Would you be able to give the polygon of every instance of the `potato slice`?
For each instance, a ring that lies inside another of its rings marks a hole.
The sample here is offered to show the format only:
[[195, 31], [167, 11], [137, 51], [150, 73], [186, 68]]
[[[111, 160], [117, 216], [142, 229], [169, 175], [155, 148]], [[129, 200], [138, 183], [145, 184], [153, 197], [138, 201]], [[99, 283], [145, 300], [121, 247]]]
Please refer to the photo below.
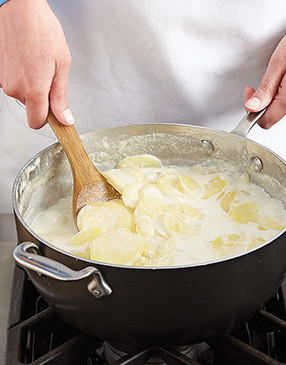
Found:
[[167, 195], [174, 197], [180, 197], [184, 196], [179, 178], [180, 176], [181, 175], [170, 173], [166, 173], [158, 179], [157, 184], [157, 185], [161, 191]]
[[241, 240], [241, 236], [237, 234], [232, 234], [228, 235], [222, 235], [216, 238], [212, 241], [212, 244], [213, 248], [218, 248], [224, 245], [229, 245], [233, 246], [234, 242]]
[[252, 238], [251, 242], [252, 241], [248, 248], [249, 249], [255, 248], [256, 247], [260, 245], [265, 242], [266, 242], [266, 240], [262, 238], [258, 237], [254, 238]]
[[135, 229], [137, 233], [145, 237], [149, 237], [155, 234], [155, 226], [153, 221], [149, 219], [141, 219], [136, 225]]
[[70, 244], [72, 246], [79, 246], [85, 244], [90, 241], [96, 238], [105, 232], [106, 231], [102, 228], [97, 226], [94, 226], [78, 232], [77, 234], [72, 237]]
[[265, 217], [264, 217], [261, 223], [262, 223], [267, 227], [272, 229], [275, 230], [279, 231], [285, 228], [285, 226], [278, 222], [267, 216]]
[[173, 233], [177, 234], [190, 235], [195, 234], [195, 229], [185, 222], [186, 221], [177, 215], [178, 214], [172, 213], [167, 213], [164, 218], [164, 222], [163, 223], [165, 231], [170, 235], [175, 234]]
[[140, 189], [144, 186], [144, 183], [140, 182], [135, 182], [128, 185], [123, 188], [122, 196], [122, 200], [123, 200], [125, 206], [129, 207], [134, 209], [137, 205], [139, 201], [140, 198], [139, 193]]
[[210, 189], [207, 193], [203, 195], [202, 199], [207, 199], [216, 194], [220, 193], [222, 189], [220, 188], [212, 188], [214, 189]]
[[139, 192], [139, 196], [140, 200], [146, 197], [147, 198], [151, 197], [163, 199], [164, 195], [157, 185], [156, 183], [145, 183], [143, 187], [141, 188]]
[[88, 245], [84, 250], [81, 250], [73, 249], [69, 251], [70, 253], [83, 258], [89, 259], [90, 257], [90, 250]]
[[169, 206], [168, 209], [169, 212], [173, 212], [178, 213], [176, 214], [184, 219], [189, 218], [193, 218], [199, 216], [200, 212], [200, 210], [196, 208], [190, 206], [190, 205], [182, 203], [176, 203]]
[[102, 202], [94, 203], [81, 209], [78, 215], [77, 220], [77, 225], [80, 230], [84, 230], [93, 227], [100, 227], [104, 231], [109, 232], [121, 228], [126, 228], [132, 230], [134, 226], [134, 220], [132, 215], [126, 207], [115, 200], [111, 200], [107, 202]]
[[212, 179], [205, 184], [205, 188], [208, 190], [217, 189], [219, 188], [220, 189], [224, 188], [226, 186], [227, 180], [223, 179], [218, 175]]
[[168, 245], [166, 239], [160, 236], [155, 234], [156, 235], [151, 236], [150, 239], [146, 239], [144, 242], [144, 248], [143, 255], [150, 258], [155, 258], [158, 260], [161, 258], [163, 253], [164, 253], [164, 249], [166, 249]]
[[255, 223], [258, 219], [258, 212], [256, 204], [252, 202], [248, 202], [248, 203], [241, 204], [236, 206], [232, 208], [231, 217], [234, 222], [247, 224], [247, 223], [251, 222]]
[[190, 169], [189, 171], [194, 174], [199, 175], [206, 175], [206, 171], [205, 171], [204, 167], [198, 164], [197, 165], [193, 165]]
[[225, 234], [215, 238], [212, 242], [212, 246], [218, 253], [220, 258], [221, 258], [246, 251], [247, 249], [245, 245], [241, 244], [245, 239], [241, 236], [237, 234]]
[[125, 167], [127, 168], [109, 170], [109, 171], [102, 172], [102, 175], [107, 179], [109, 183], [113, 186], [121, 193], [123, 192], [124, 187], [132, 183], [137, 182], [142, 182], [145, 180], [145, 176], [143, 172], [138, 168], [134, 167]]
[[203, 166], [199, 164], [192, 166], [189, 171], [193, 174], [198, 175], [205, 175], [217, 173], [217, 171], [213, 169], [206, 167]]
[[264, 226], [260, 224], [259, 226], [258, 224], [258, 229], [262, 231], [266, 231], [269, 229]]
[[90, 258], [97, 261], [116, 264], [125, 265], [133, 265], [139, 258], [142, 254], [144, 247], [144, 238], [138, 234], [127, 231], [122, 230], [118, 230], [113, 232], [108, 232], [100, 236], [93, 241], [90, 246]]
[[58, 211], [52, 210], [47, 210], [39, 213], [36, 218], [34, 222], [34, 228], [37, 232], [38, 227], [41, 227], [42, 232], [54, 230], [61, 230], [63, 226], [67, 224], [68, 220], [66, 216]]
[[234, 198], [236, 194], [236, 191], [230, 191], [226, 193], [226, 194], [222, 200], [220, 204], [221, 208], [227, 212], [229, 212], [230, 208], [230, 205]]
[[162, 167], [161, 161], [156, 157], [152, 155], [148, 154], [141, 154], [143, 155], [138, 155], [130, 157], [127, 157], [120, 161], [118, 165], [118, 168], [122, 168], [134, 166], [141, 168], [156, 167]]
[[165, 200], [161, 198], [154, 197], [150, 197], [146, 196], [141, 199], [134, 212], [135, 219], [139, 220], [145, 217], [149, 217], [151, 218], [158, 214], [161, 209], [167, 206], [167, 204]]
[[181, 185], [181, 190], [189, 194], [192, 194], [193, 190], [196, 190], [200, 188], [199, 184], [192, 178], [188, 176], [182, 175], [179, 177], [179, 181]]

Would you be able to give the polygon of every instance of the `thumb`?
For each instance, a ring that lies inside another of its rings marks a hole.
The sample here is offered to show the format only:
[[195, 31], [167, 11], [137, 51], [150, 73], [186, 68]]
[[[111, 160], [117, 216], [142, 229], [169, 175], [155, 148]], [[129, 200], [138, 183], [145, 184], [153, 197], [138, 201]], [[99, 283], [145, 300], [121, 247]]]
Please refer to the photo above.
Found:
[[251, 87], [246, 87], [244, 91], [244, 103], [245, 105], [247, 101], [252, 97], [255, 92], [255, 89]]
[[279, 61], [275, 58], [275, 53], [270, 60], [266, 72], [263, 77], [258, 88], [245, 103], [245, 110], [256, 112], [261, 110], [270, 104], [274, 98], [277, 93], [282, 77], [283, 79], [284, 72], [283, 68], [277, 66]]
[[73, 116], [69, 107], [68, 99], [67, 90], [68, 73], [62, 71], [56, 73], [53, 79], [50, 90], [50, 107], [55, 116], [61, 123], [65, 125], [69, 125], [74, 124], [75, 121]]
[[275, 95], [278, 89], [274, 86], [270, 86], [270, 83], [267, 81], [262, 81], [259, 86], [259, 87], [255, 93], [249, 98], [245, 104], [245, 106], [246, 110], [253, 111], [253, 112], [262, 110], [264, 108], [270, 104]]

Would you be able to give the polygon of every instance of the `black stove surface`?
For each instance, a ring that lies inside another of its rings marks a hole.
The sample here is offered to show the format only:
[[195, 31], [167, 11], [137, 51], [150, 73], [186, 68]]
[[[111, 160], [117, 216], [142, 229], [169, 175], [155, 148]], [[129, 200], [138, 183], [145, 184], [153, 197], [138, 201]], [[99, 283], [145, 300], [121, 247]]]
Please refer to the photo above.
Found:
[[[22, 269], [15, 267], [9, 322], [6, 359], [4, 365], [20, 365], [24, 364], [37, 365], [107, 365], [104, 342], [82, 333], [58, 317], [52, 309], [43, 300], [33, 286], [26, 273]], [[258, 314], [235, 331], [210, 343], [197, 345], [196, 358], [191, 358], [184, 352], [178, 349], [156, 348], [141, 349], [124, 352], [123, 356], [107, 363], [114, 365], [124, 364], [139, 365], [147, 363], [157, 364], [162, 363], [173, 365], [181, 365], [185, 364], [194, 365], [264, 365], [269, 364], [273, 365], [286, 364], [286, 280], [281, 287], [265, 307]]]

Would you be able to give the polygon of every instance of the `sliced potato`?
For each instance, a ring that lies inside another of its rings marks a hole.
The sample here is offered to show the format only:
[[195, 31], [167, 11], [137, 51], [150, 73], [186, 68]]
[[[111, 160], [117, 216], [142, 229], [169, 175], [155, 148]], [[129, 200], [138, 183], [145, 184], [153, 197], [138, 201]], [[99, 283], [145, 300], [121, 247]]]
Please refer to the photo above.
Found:
[[144, 183], [140, 182], [135, 182], [128, 185], [123, 188], [122, 196], [122, 200], [123, 200], [125, 206], [129, 207], [134, 209], [137, 205], [139, 201], [140, 197], [139, 196], [140, 189], [144, 186]]
[[210, 189], [207, 193], [203, 195], [202, 199], [207, 199], [216, 194], [220, 193], [222, 189], [220, 188], [214, 188]]
[[236, 234], [225, 234], [215, 238], [212, 242], [212, 246], [218, 253], [220, 258], [243, 252], [247, 250], [247, 246], [243, 244], [242, 244], [245, 240], [245, 238], [240, 235]]
[[274, 230], [280, 231], [281, 230], [285, 228], [285, 225], [282, 224], [278, 222], [267, 216], [265, 217], [264, 218], [262, 222], [265, 226]]
[[127, 157], [120, 161], [118, 165], [118, 168], [131, 167], [135, 166], [140, 168], [155, 167], [162, 167], [161, 161], [156, 157], [152, 155], [148, 154], [141, 154], [143, 155], [138, 155], [130, 157]]
[[89, 259], [90, 257], [90, 250], [88, 245], [84, 250], [73, 249], [69, 251], [70, 253], [83, 258]]
[[226, 186], [227, 180], [225, 179], [223, 179], [218, 175], [212, 179], [205, 184], [205, 188], [208, 190], [217, 189], [219, 188], [220, 189], [224, 188]]
[[85, 244], [90, 241], [96, 238], [105, 232], [106, 231], [102, 228], [97, 226], [94, 226], [78, 232], [77, 234], [72, 237], [70, 244], [72, 246], [79, 246]]
[[230, 191], [228, 192], [227, 192], [223, 199], [222, 199], [220, 204], [221, 208], [227, 212], [229, 212], [230, 208], [230, 205], [234, 198], [236, 194], [236, 191]]
[[150, 197], [146, 196], [141, 199], [134, 212], [134, 215], [137, 220], [144, 218], [144, 216], [148, 217], [152, 217], [157, 214], [158, 214], [158, 210], [167, 206], [167, 202], [163, 199], [162, 198]]
[[116, 264], [125, 265], [132, 265], [138, 260], [142, 253], [144, 248], [144, 237], [138, 234], [122, 230], [118, 230], [113, 232], [108, 232], [100, 236], [93, 241], [90, 246], [90, 258], [97, 261]]
[[167, 243], [166, 239], [165, 239], [160, 236], [155, 234], [148, 239], [147, 238], [144, 242], [144, 248], [143, 255], [150, 258], [154, 259], [159, 260], [164, 252], [164, 248], [166, 248], [167, 244]]
[[164, 218], [164, 223], [163, 221], [165, 231], [170, 235], [175, 234], [191, 235], [195, 234], [195, 229], [185, 222], [186, 221], [177, 215], [178, 214], [172, 213], [167, 213]]
[[199, 184], [192, 178], [188, 176], [184, 175], [182, 175], [179, 177], [179, 181], [181, 185], [181, 190], [187, 193], [192, 193], [194, 189], [195, 190], [196, 190], [200, 188]]
[[143, 172], [138, 168], [134, 167], [125, 167], [127, 168], [109, 170], [109, 171], [102, 172], [102, 175], [107, 179], [109, 183], [115, 187], [121, 194], [125, 186], [134, 182], [142, 182], [145, 180], [145, 176]]
[[258, 212], [256, 204], [252, 202], [248, 202], [250, 203], [246, 203], [238, 205], [232, 208], [231, 217], [234, 222], [247, 224], [247, 223], [251, 222], [256, 223], [258, 219]]
[[254, 238], [252, 238], [251, 242], [252, 241], [248, 248], [249, 249], [255, 248], [256, 247], [260, 245], [266, 241], [265, 239], [258, 237]]
[[80, 230], [84, 230], [93, 227], [100, 227], [104, 231], [108, 232], [117, 229], [122, 228], [133, 229], [134, 225], [134, 220], [132, 215], [129, 211], [124, 205], [120, 204], [116, 201], [111, 200], [107, 202], [102, 202], [94, 203], [88, 206], [88, 208], [84, 207], [79, 213], [77, 219], [77, 225]]
[[135, 229], [137, 233], [145, 237], [149, 237], [154, 235], [155, 233], [155, 226], [153, 221], [151, 220], [145, 219], [141, 219], [136, 225]]
[[143, 187], [140, 189], [139, 194], [140, 200], [143, 198], [148, 197], [152, 197], [164, 199], [163, 198], [164, 195], [158, 187], [156, 183], [145, 183]]
[[51, 210], [52, 209], [44, 211], [43, 211], [38, 214], [35, 221], [34, 222], [35, 229], [37, 230], [38, 227], [41, 227], [42, 232], [53, 230], [61, 230], [61, 226], [62, 228], [68, 221], [67, 217], [63, 214], [57, 211]]
[[198, 175], [205, 175], [212, 174], [216, 173], [216, 171], [207, 167], [205, 167], [201, 165], [197, 164], [199, 165], [194, 165], [190, 168], [190, 172], [193, 174]]
[[184, 219], [187, 218], [192, 218], [196, 217], [200, 214], [200, 210], [196, 208], [190, 206], [190, 205], [182, 203], [176, 203], [169, 206], [168, 207], [168, 211], [178, 213], [176, 214]]
[[157, 185], [161, 191], [167, 195], [174, 197], [181, 197], [185, 195], [183, 194], [181, 184], [179, 179], [180, 175], [171, 173], [166, 173], [159, 178], [157, 182]]

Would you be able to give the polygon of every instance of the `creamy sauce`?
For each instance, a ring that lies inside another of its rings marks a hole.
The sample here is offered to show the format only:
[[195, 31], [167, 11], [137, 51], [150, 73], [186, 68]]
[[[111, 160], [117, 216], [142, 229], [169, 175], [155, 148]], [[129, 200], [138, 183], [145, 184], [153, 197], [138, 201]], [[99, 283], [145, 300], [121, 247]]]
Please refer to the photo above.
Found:
[[146, 266], [164, 266], [194, 264], [212, 261], [244, 252], [261, 244], [272, 237], [286, 225], [286, 213], [283, 204], [279, 201], [270, 197], [262, 188], [249, 182], [248, 175], [240, 172], [233, 166], [225, 163], [205, 163], [188, 167], [174, 166], [162, 167], [160, 161], [154, 157], [139, 156], [123, 160], [117, 169], [106, 171], [103, 175], [122, 193], [122, 201], [97, 204], [83, 208], [78, 217], [79, 234], [72, 217], [72, 199], [70, 195], [36, 216], [31, 226], [37, 234], [59, 248], [83, 257], [101, 261], [127, 265]]

